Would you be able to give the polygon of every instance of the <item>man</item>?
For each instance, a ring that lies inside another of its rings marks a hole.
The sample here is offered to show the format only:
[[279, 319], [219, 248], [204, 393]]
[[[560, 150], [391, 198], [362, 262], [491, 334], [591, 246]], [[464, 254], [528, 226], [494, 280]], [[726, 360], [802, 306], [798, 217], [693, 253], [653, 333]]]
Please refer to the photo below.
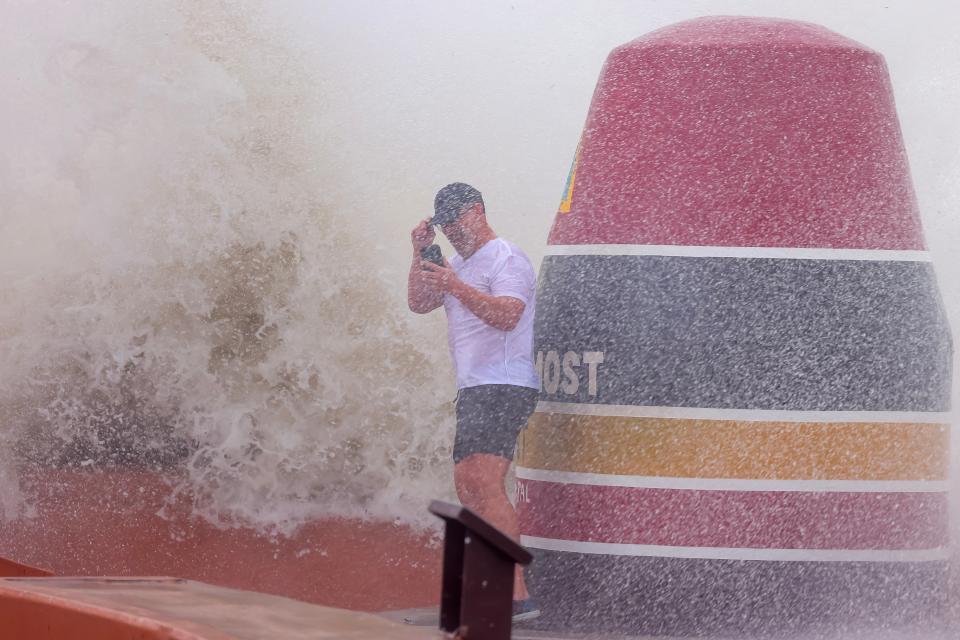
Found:
[[[532, 359], [535, 297], [535, 272], [527, 256], [515, 245], [498, 237], [488, 223], [481, 193], [467, 184], [455, 183], [443, 187], [436, 195], [434, 218], [421, 221], [412, 232], [413, 256], [408, 279], [408, 305], [413, 312], [424, 314], [443, 306], [448, 319], [448, 342], [456, 370], [458, 393], [456, 405], [457, 424], [454, 451], [454, 480], [460, 501], [518, 540], [519, 532], [516, 513], [507, 497], [504, 481], [514, 452], [517, 437], [535, 408], [539, 382]], [[434, 227], [438, 225], [458, 254], [441, 266], [422, 259], [421, 250], [434, 242]], [[514, 622], [539, 616], [539, 609], [529, 597], [518, 566], [514, 592]]]

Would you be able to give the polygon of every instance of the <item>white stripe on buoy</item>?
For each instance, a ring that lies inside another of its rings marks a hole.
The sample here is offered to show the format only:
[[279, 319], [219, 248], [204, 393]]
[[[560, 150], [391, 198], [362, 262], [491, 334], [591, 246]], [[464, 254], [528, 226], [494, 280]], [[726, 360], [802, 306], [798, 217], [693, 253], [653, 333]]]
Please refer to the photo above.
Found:
[[945, 481], [889, 481], [855, 480], [792, 480], [708, 478], [620, 475], [547, 470], [516, 466], [516, 479], [568, 484], [656, 489], [712, 491], [792, 492], [905, 493], [945, 493], [950, 489]]
[[933, 262], [929, 252], [925, 250], [895, 250], [771, 247], [690, 246], [678, 245], [587, 244], [581, 245], [550, 245], [546, 247], [545, 255], [565, 256], [580, 255], [621, 256], [659, 256], [709, 258], [759, 258], [809, 260], [897, 261], [908, 262]]
[[924, 562], [949, 560], [950, 555], [949, 548], [918, 549], [914, 550], [783, 549], [693, 547], [589, 542], [563, 540], [521, 535], [521, 544], [526, 547], [545, 550], [588, 554], [722, 560], [743, 560], [796, 562], [801, 561], [828, 562]]
[[575, 415], [619, 417], [656, 418], [727, 421], [818, 423], [885, 423], [950, 424], [951, 412], [845, 411], [805, 411], [725, 409], [715, 408], [600, 404], [539, 401], [536, 408], [536, 412]]

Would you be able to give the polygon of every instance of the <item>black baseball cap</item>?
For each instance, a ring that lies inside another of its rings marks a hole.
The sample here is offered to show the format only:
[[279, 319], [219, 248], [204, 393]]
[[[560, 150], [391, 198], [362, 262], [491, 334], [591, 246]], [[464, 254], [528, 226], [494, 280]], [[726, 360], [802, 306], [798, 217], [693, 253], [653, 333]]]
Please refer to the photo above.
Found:
[[468, 206], [478, 203], [483, 204], [481, 193], [473, 187], [464, 183], [456, 182], [447, 185], [437, 192], [434, 203], [435, 214], [428, 224], [433, 225], [441, 225], [456, 221]]

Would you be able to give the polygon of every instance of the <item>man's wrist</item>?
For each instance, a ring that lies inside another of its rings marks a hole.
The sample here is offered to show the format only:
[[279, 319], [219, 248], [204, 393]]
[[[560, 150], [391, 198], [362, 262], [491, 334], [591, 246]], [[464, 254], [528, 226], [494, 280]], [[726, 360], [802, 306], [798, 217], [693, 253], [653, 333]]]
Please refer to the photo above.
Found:
[[458, 299], [462, 301], [462, 295], [469, 293], [468, 290], [472, 288], [454, 275], [449, 286], [449, 293]]

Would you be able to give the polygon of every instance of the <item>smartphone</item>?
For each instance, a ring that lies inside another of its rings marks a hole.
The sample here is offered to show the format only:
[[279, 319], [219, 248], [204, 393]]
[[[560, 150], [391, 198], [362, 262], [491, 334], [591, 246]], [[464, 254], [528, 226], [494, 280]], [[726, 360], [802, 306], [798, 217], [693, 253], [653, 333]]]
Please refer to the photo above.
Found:
[[423, 259], [443, 267], [444, 263], [440, 246], [436, 244], [433, 244], [421, 249], [420, 255]]

